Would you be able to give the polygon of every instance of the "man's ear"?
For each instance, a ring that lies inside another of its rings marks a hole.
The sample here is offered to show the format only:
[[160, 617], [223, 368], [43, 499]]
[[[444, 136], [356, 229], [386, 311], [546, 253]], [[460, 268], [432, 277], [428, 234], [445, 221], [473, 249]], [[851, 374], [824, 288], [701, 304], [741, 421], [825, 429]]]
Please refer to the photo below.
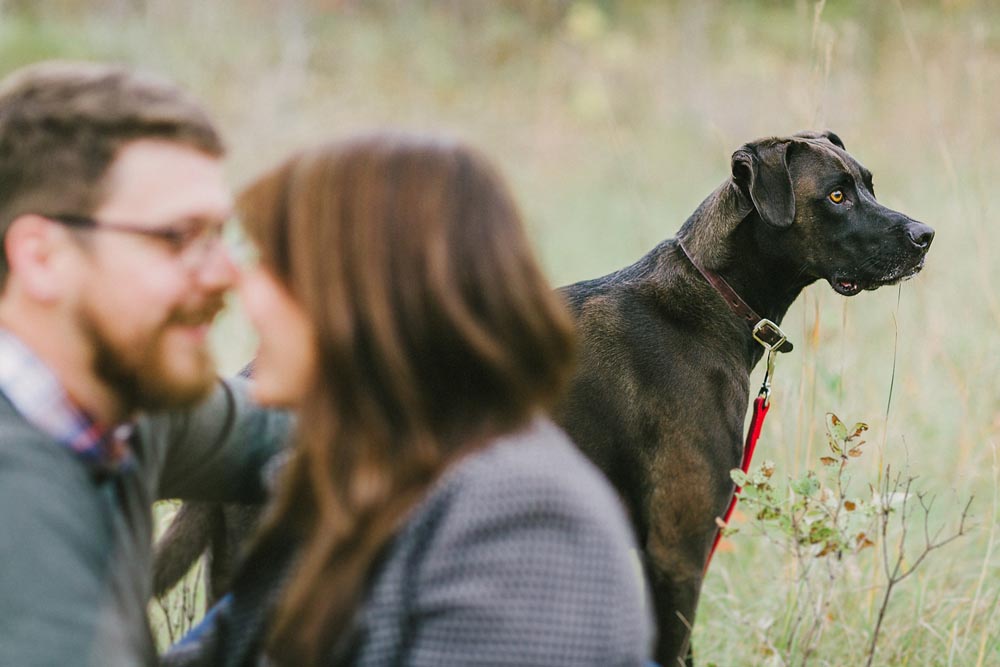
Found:
[[66, 278], [62, 269], [62, 256], [70, 242], [67, 230], [38, 215], [26, 214], [13, 219], [3, 239], [3, 250], [6, 254], [8, 269], [7, 282], [19, 285], [29, 298], [40, 301], [51, 302], [57, 299], [66, 286]]
[[792, 142], [786, 141], [765, 140], [744, 145], [733, 154], [731, 166], [733, 179], [750, 198], [760, 217], [767, 223], [778, 228], [787, 228], [793, 223], [795, 215], [795, 203], [790, 174], [788, 168], [788, 149]]

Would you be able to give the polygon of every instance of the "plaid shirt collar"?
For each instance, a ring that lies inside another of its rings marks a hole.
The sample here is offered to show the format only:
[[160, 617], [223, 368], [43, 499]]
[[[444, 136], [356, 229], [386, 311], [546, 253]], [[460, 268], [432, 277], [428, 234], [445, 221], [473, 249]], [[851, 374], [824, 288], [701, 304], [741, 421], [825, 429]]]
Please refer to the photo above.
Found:
[[130, 468], [134, 460], [129, 443], [134, 429], [130, 422], [109, 427], [98, 424], [84, 411], [72, 402], [54, 374], [24, 343], [10, 332], [0, 328], [0, 390], [27, 420], [71, 451], [98, 477], [116, 474]]

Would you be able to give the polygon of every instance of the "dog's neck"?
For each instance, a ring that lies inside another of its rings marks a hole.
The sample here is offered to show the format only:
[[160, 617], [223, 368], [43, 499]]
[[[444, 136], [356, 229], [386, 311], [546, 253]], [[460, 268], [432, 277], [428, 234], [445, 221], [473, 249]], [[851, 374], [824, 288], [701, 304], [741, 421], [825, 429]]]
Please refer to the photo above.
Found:
[[[730, 178], [704, 201], [680, 229], [677, 235], [693, 258], [704, 268], [721, 276], [753, 310], [763, 317], [779, 323], [804, 287], [816, 279], [801, 273], [800, 268], [782, 260], [761, 248], [761, 235], [756, 232], [763, 224], [749, 199]], [[753, 343], [753, 364], [759, 359], [762, 349]]]

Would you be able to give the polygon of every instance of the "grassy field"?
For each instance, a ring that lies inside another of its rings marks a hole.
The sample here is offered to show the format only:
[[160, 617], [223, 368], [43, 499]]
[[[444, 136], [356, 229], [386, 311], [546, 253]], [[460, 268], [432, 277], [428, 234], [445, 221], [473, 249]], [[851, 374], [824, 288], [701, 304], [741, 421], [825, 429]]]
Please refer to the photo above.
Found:
[[[918, 478], [913, 487], [936, 496], [930, 526], [954, 529], [967, 498], [974, 495], [966, 535], [929, 555], [891, 596], [872, 665], [1000, 665], [1000, 561], [996, 532], [1000, 510], [1000, 396], [996, 381], [1000, 367], [1000, 266], [993, 260], [1000, 243], [995, 175], [1000, 171], [1000, 6], [955, 0], [691, 2], [545, 2], [304, 0], [300, 2], [159, 0], [87, 2], [0, 2], [0, 72], [46, 57], [79, 57], [121, 60], [173, 76], [206, 100], [225, 128], [231, 146], [230, 177], [235, 187], [291, 150], [383, 125], [450, 132], [466, 138], [497, 159], [513, 184], [550, 277], [555, 285], [598, 276], [632, 262], [663, 237], [671, 236], [704, 196], [727, 176], [731, 152], [753, 137], [830, 127], [873, 173], [879, 200], [937, 228], [926, 271], [903, 285], [845, 300], [823, 283], [808, 288], [784, 321], [797, 349], [778, 361], [773, 404], [757, 455], [775, 462], [778, 477], [800, 477], [825, 455], [825, 413], [871, 424], [864, 456], [852, 462], [851, 493], [865, 497], [887, 463]], [[887, 579], [876, 547], [833, 563], [795, 556], [779, 534], [763, 536], [747, 520], [713, 561], [694, 636], [701, 665], [863, 665]], [[253, 353], [252, 335], [234, 307], [214, 334], [226, 370], [234, 370]], [[906, 563], [915, 562], [924, 536], [915, 516]], [[899, 531], [889, 530], [884, 544], [895, 545]]]

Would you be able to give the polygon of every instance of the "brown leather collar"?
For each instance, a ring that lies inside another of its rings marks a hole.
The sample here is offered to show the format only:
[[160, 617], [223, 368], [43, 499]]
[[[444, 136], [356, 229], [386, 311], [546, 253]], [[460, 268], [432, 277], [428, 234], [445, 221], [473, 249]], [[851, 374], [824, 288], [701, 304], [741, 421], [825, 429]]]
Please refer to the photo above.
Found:
[[773, 348], [780, 352], [792, 352], [793, 344], [787, 340], [779, 327], [774, 323], [758, 315], [720, 275], [701, 266], [686, 249], [682, 241], [678, 238], [678, 245], [683, 253], [692, 264], [715, 289], [734, 313], [747, 324], [755, 340], [759, 342], [767, 349]]

